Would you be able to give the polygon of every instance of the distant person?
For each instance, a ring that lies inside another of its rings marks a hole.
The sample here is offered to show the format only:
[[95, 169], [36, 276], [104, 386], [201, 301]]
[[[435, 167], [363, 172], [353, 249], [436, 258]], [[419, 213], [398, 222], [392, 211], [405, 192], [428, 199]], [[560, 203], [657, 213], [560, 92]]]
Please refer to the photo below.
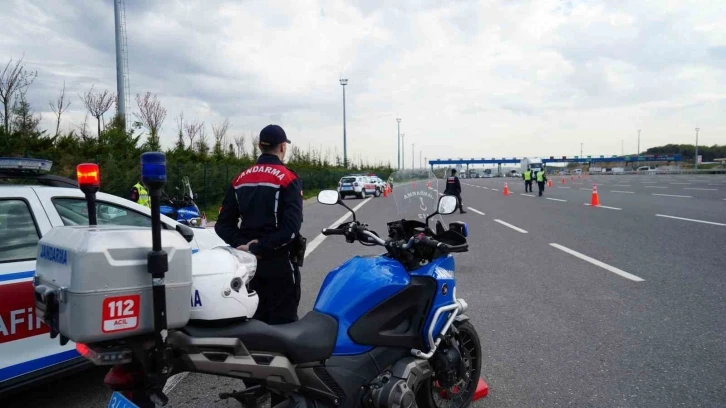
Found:
[[532, 190], [532, 183], [533, 173], [531, 169], [527, 167], [527, 170], [523, 173], [522, 177], [525, 182], [525, 193], [530, 192], [531, 194]]
[[544, 168], [541, 168], [536, 174], [536, 180], [538, 185], [539, 195], [540, 196], [542, 196], [545, 188], [545, 183], [547, 179]]
[[463, 209], [462, 201], [461, 196], [461, 187], [459, 179], [456, 175], [457, 171], [453, 168], [451, 171], [451, 176], [447, 178], [447, 182], [446, 187], [444, 194], [452, 195], [456, 196], [460, 213], [467, 213]]
[[131, 188], [130, 200], [139, 204], [150, 208], [150, 200], [148, 192], [141, 183], [137, 183]]

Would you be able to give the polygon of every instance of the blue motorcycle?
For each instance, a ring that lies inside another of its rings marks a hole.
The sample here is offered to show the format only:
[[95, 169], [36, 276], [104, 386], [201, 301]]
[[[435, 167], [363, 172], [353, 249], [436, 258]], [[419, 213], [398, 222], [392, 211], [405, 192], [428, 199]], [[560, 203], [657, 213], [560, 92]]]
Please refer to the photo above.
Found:
[[182, 180], [182, 188], [181, 192], [178, 186], [174, 188], [182, 196], [179, 198], [171, 197], [167, 195], [163, 197], [160, 209], [161, 214], [171, 218], [182, 224], [195, 227], [201, 225], [201, 213], [194, 201], [195, 197], [190, 184], [188, 177], [184, 176]]
[[[465, 223], [453, 222], [445, 229], [441, 215], [454, 213], [458, 204], [454, 196], [439, 196], [435, 178], [399, 172], [393, 178], [397, 186], [395, 196], [398, 219], [387, 223], [388, 237], [384, 238], [359, 220], [351, 209], [352, 220], [321, 232], [327, 236], [342, 236], [347, 242], [380, 247], [386, 251], [379, 256], [356, 256], [329, 272], [318, 294], [314, 309], [297, 322], [273, 326], [253, 319], [230, 319], [219, 321], [191, 321], [181, 329], [162, 330], [159, 337], [143, 336], [83, 346], [83, 354], [98, 364], [115, 364], [106, 377], [106, 383], [115, 391], [113, 403], [122, 406], [123, 400], [141, 408], [163, 405], [168, 401], [162, 390], [170, 375], [182, 372], [196, 372], [242, 379], [247, 387], [243, 391], [220, 394], [223, 399], [234, 398], [246, 406], [257, 406], [272, 392], [285, 401], [275, 406], [306, 407], [451, 407], [464, 408], [488, 392], [480, 376], [482, 357], [479, 336], [466, 315], [467, 303], [456, 296], [454, 253], [466, 252], [468, 229]], [[345, 205], [336, 191], [328, 190], [318, 194], [318, 202], [327, 205]], [[154, 310], [158, 318], [163, 318], [163, 300], [158, 303], [154, 286]], [[435, 231], [428, 226], [434, 216], [437, 220]], [[232, 289], [238, 291], [245, 287], [243, 282]]]

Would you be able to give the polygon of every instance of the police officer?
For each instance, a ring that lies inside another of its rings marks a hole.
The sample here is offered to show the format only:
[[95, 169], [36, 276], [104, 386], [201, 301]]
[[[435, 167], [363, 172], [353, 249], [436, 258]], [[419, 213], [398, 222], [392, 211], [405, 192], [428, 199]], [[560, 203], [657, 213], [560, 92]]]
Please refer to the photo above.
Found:
[[523, 174], [523, 178], [525, 182], [525, 193], [528, 192], [532, 192], [532, 183], [533, 173], [531, 169], [527, 167], [527, 169]]
[[148, 192], [145, 188], [141, 183], [136, 183], [131, 190], [130, 199], [135, 202], [143, 206], [150, 207], [150, 200]]
[[542, 196], [545, 188], [545, 183], [547, 179], [544, 168], [541, 168], [536, 174], [536, 180], [538, 185], [539, 195], [540, 196]]
[[457, 197], [458, 205], [461, 214], [466, 213], [463, 209], [462, 200], [460, 195], [461, 193], [461, 187], [460, 182], [456, 174], [456, 170], [452, 168], [451, 172], [451, 176], [447, 178], [447, 182], [444, 194], [453, 195]]
[[301, 241], [300, 228], [303, 220], [302, 207], [302, 182], [295, 173], [283, 164], [289, 141], [283, 129], [276, 125], [269, 125], [260, 132], [259, 141], [261, 153], [255, 165], [241, 172], [233, 181], [224, 199], [215, 229], [218, 235], [229, 245], [256, 255], [258, 259], [257, 269], [249, 289], [256, 291], [260, 300], [254, 318], [272, 324], [288, 323], [298, 320], [297, 311], [300, 299], [300, 273], [298, 265], [290, 259], [295, 257], [296, 245]]

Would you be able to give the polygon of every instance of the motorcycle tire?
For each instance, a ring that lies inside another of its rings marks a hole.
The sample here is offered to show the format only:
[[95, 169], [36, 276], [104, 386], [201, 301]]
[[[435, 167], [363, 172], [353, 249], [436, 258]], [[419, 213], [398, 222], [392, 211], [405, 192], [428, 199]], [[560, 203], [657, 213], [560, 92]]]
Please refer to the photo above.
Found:
[[480, 376], [482, 354], [480, 340], [475, 328], [469, 321], [454, 324], [458, 332], [454, 336], [458, 343], [466, 369], [466, 378], [461, 378], [456, 385], [445, 389], [437, 385], [436, 372], [432, 377], [422, 384], [416, 394], [416, 400], [418, 407], [440, 408], [445, 407], [465, 408], [471, 404]]

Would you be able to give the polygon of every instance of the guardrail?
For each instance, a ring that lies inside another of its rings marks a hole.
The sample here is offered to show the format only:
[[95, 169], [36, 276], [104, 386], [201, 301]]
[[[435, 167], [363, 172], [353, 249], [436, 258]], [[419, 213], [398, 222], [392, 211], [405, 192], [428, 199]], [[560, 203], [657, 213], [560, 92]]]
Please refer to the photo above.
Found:
[[672, 175], [676, 174], [695, 175], [726, 174], [726, 169], [689, 169], [667, 170], [659, 170], [644, 171], [635, 171], [613, 172], [600, 172], [588, 173], [592, 176], [597, 175]]

